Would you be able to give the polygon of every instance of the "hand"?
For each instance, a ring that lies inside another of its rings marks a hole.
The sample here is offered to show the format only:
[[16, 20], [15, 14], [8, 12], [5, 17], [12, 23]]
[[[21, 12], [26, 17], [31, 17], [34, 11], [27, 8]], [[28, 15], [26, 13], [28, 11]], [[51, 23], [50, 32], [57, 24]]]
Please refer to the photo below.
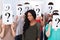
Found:
[[17, 15], [15, 20], [17, 21], [18, 20], [18, 16]]
[[37, 40], [40, 40], [38, 37]]
[[15, 25], [13, 22], [11, 25], [11, 29], [14, 29]]
[[5, 24], [2, 24], [2, 29], [5, 29]]

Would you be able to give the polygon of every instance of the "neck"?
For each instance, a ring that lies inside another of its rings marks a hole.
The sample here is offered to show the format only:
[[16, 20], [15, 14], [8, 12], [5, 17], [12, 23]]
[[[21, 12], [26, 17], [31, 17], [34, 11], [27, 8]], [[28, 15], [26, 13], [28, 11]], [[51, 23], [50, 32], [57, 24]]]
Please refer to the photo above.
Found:
[[32, 26], [36, 24], [36, 20], [32, 20], [30, 23], [30, 26]]
[[36, 20], [33, 20], [29, 23], [33, 23], [37, 21]]

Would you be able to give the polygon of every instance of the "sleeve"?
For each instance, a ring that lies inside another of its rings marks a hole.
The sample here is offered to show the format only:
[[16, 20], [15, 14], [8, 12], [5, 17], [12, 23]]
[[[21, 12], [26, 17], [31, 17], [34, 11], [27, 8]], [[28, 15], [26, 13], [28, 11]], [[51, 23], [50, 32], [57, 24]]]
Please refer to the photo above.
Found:
[[45, 35], [48, 30], [49, 26], [50, 26], [50, 36], [52, 31], [52, 26], [51, 25], [47, 24], [45, 28]]
[[47, 32], [49, 27], [48, 24], [47, 24], [45, 28], [46, 33]]
[[40, 23], [38, 23], [37, 26], [37, 37], [40, 38]]

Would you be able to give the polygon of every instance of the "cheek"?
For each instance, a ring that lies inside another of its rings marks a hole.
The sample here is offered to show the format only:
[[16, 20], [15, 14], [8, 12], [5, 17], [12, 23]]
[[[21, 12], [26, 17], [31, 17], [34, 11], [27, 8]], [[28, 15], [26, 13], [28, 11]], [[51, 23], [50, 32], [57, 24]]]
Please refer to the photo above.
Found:
[[33, 20], [33, 18], [34, 17], [30, 16], [29, 15], [28, 20]]

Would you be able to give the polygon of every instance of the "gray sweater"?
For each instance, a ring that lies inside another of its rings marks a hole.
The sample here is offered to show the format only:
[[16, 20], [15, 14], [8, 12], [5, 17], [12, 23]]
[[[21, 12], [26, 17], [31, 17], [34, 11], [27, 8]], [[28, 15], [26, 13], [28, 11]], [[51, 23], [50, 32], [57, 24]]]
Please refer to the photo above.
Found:
[[22, 34], [23, 34], [23, 28], [24, 22], [24, 18], [20, 18], [17, 23], [16, 34], [16, 36]]

